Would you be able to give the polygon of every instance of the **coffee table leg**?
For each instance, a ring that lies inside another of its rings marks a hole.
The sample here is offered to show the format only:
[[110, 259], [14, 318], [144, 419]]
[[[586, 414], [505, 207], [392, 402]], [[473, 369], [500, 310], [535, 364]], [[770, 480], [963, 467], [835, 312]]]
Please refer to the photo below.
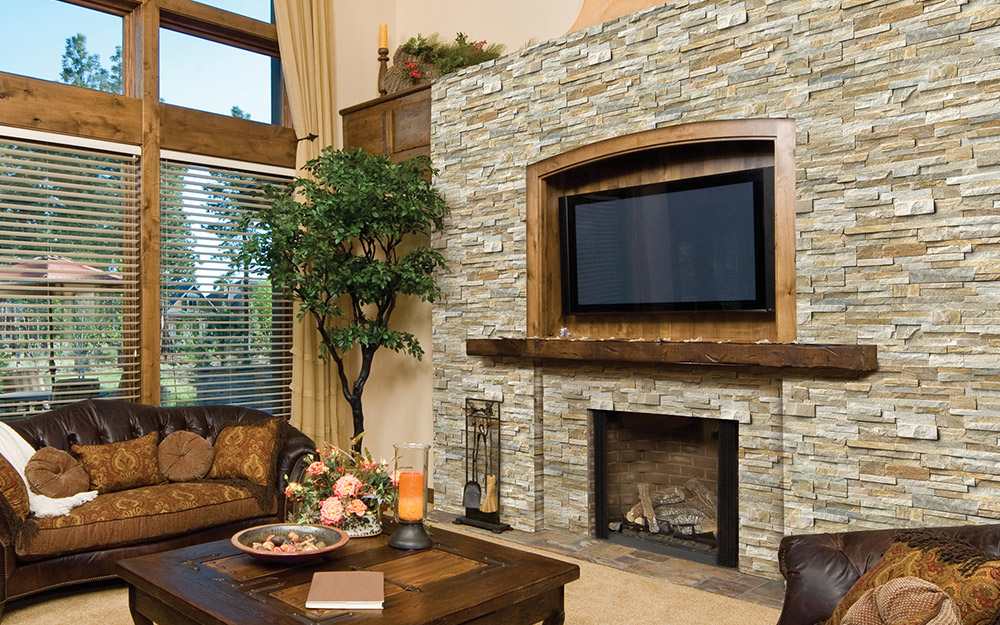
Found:
[[136, 587], [129, 585], [129, 607], [131, 616], [134, 624], [137, 625], [154, 625], [152, 620], [140, 613], [137, 609], [136, 592]]
[[556, 614], [551, 615], [543, 621], [543, 625], [563, 625], [565, 618], [565, 611], [561, 611]]

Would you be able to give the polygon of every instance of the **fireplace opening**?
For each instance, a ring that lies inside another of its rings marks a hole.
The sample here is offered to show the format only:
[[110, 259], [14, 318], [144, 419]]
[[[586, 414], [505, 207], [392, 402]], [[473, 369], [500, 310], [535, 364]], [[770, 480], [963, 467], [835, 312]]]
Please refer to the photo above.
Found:
[[624, 412], [594, 411], [594, 516], [596, 537], [645, 550], [721, 566], [734, 567], [738, 565], [738, 515], [737, 482], [738, 422], [734, 421]]

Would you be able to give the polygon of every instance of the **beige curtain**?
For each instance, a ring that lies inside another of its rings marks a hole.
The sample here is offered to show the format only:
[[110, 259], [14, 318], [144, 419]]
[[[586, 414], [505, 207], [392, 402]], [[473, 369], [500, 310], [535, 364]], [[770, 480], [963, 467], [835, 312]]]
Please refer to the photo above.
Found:
[[[300, 168], [324, 147], [334, 143], [335, 129], [339, 121], [335, 98], [333, 15], [333, 2], [329, 0], [273, 0], [282, 67], [293, 127], [299, 139], [295, 165]], [[292, 355], [292, 424], [319, 444], [323, 441], [343, 447], [349, 445], [352, 429], [349, 410], [341, 395], [335, 364], [331, 361], [323, 361], [318, 358], [320, 339], [311, 317], [306, 315], [302, 323], [294, 323]], [[305, 138], [316, 135], [313, 141]]]

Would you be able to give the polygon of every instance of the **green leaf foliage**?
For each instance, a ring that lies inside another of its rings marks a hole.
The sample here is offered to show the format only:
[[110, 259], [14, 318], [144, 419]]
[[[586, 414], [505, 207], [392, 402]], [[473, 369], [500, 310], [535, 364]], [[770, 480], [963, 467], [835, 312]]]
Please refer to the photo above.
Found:
[[[428, 158], [421, 157], [398, 163], [362, 150], [340, 151], [328, 147], [303, 167], [309, 175], [298, 178], [283, 190], [268, 189], [269, 202], [246, 215], [240, 225], [247, 237], [237, 261], [268, 274], [272, 285], [294, 296], [299, 302], [301, 318], [311, 316], [323, 339], [321, 356], [335, 359], [345, 395], [355, 412], [355, 435], [360, 434], [361, 396], [375, 351], [382, 346], [420, 359], [424, 352], [413, 334], [390, 329], [389, 322], [399, 296], [412, 296], [432, 302], [441, 294], [432, 274], [446, 267], [442, 255], [425, 244], [428, 234], [441, 227], [448, 210], [444, 200], [427, 180], [433, 171]], [[361, 361], [352, 383], [348, 379], [344, 355], [356, 347], [361, 347]]]
[[437, 33], [424, 38], [421, 34], [411, 38], [400, 47], [403, 52], [417, 56], [424, 63], [434, 64], [442, 75], [450, 73], [462, 68], [498, 58], [503, 52], [504, 48], [502, 44], [488, 44], [485, 40], [477, 41], [469, 41], [467, 35], [460, 32], [456, 34], [455, 42], [443, 43]]

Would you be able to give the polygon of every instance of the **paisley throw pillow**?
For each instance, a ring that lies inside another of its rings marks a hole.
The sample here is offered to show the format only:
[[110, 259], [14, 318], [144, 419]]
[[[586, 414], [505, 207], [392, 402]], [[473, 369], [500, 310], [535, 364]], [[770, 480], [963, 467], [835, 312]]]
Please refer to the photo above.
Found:
[[112, 492], [162, 483], [165, 479], [159, 470], [157, 454], [159, 435], [158, 431], [153, 431], [139, 438], [101, 445], [73, 445], [71, 449], [80, 459], [90, 479], [90, 487], [100, 493]]
[[26, 518], [30, 511], [30, 507], [27, 490], [24, 481], [7, 459], [0, 455], [0, 492], [6, 500], [14, 514], [22, 519]]
[[266, 421], [248, 424], [233, 424], [225, 426], [220, 432], [214, 445], [215, 457], [207, 477], [225, 479], [244, 479], [262, 486], [267, 486], [271, 479], [276, 460], [278, 436], [282, 422], [278, 419], [271, 419]]

